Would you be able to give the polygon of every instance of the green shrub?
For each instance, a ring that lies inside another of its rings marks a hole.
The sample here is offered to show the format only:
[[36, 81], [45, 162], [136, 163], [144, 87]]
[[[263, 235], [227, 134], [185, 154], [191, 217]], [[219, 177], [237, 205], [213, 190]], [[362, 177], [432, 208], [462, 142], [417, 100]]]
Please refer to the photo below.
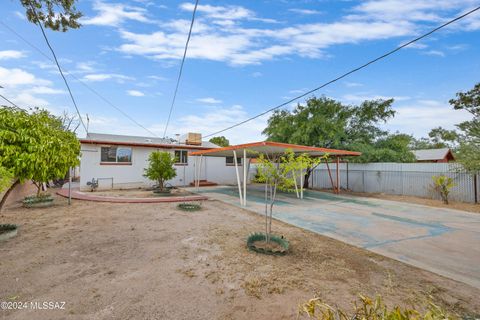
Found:
[[442, 175], [440, 176], [434, 176], [432, 177], [434, 184], [434, 189], [438, 191], [442, 199], [445, 204], [449, 204], [448, 195], [449, 197], [450, 191], [455, 185], [452, 178]]
[[333, 307], [325, 303], [320, 298], [314, 298], [299, 306], [299, 317], [303, 317], [308, 316], [308, 318], [320, 320], [350, 320], [354, 319], [369, 320], [451, 320], [458, 320], [457, 316], [451, 315], [441, 308], [433, 303], [429, 303], [425, 312], [421, 312], [414, 309], [410, 309], [394, 306], [391, 310], [385, 305], [380, 296], [375, 299], [360, 295], [358, 303], [355, 303], [352, 313], [348, 313], [337, 307]]
[[168, 152], [155, 151], [150, 154], [148, 159], [149, 165], [145, 170], [144, 176], [150, 179], [158, 182], [158, 187], [160, 191], [163, 191], [165, 187], [165, 182], [175, 177], [176, 175], [176, 171], [174, 167], [175, 162], [175, 158]]

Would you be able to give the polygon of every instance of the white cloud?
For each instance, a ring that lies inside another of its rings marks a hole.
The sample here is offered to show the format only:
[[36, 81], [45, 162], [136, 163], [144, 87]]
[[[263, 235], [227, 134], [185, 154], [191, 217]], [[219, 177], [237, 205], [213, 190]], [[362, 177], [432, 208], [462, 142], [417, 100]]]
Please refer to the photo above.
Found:
[[120, 74], [110, 74], [102, 73], [100, 74], [89, 74], [85, 75], [82, 79], [84, 81], [97, 82], [109, 80], [115, 80], [120, 83], [122, 83], [128, 80], [134, 80], [134, 78]]
[[26, 57], [26, 55], [23, 51], [11, 50], [2, 50], [4, 51], [0, 51], [0, 60], [15, 59]]
[[38, 78], [33, 74], [18, 68], [8, 69], [0, 66], [0, 85], [6, 87], [11, 86], [13, 87], [25, 85], [50, 85], [51, 82], [47, 80]]
[[345, 84], [344, 82], [345, 86], [352, 88], [353, 87], [359, 87], [363, 86], [363, 84], [355, 82], [345, 82]]
[[408, 104], [400, 106], [396, 106], [395, 109], [397, 112], [394, 118], [390, 120], [385, 127], [393, 131], [398, 131], [414, 135], [418, 137], [426, 136], [429, 131], [435, 127], [441, 126], [448, 129], [455, 129], [455, 125], [463, 121], [471, 120], [472, 115], [463, 110], [454, 110], [448, 103], [434, 100], [418, 100]]
[[427, 50], [429, 51], [424, 51], [423, 54], [428, 55], [443, 57], [445, 57], [445, 53], [441, 51], [437, 50]]
[[80, 23], [87, 25], [112, 26], [117, 26], [121, 25], [124, 21], [130, 20], [147, 23], [153, 22], [147, 17], [147, 10], [143, 8], [131, 6], [123, 4], [117, 3], [108, 3], [101, 1], [96, 1], [93, 6], [93, 9], [99, 13], [94, 17], [82, 19]]
[[[189, 131], [202, 133], [204, 136], [234, 124], [249, 117], [250, 116], [242, 106], [238, 105], [234, 105], [229, 107], [217, 107], [201, 114], [195, 115], [191, 115], [180, 117], [170, 125], [169, 130], [170, 135], [177, 133], [184, 133]], [[243, 125], [220, 134], [226, 136], [233, 144], [265, 140], [265, 137], [260, 134], [266, 125], [269, 114], [252, 121], [248, 122]], [[164, 124], [157, 124], [149, 128], [154, 132], [158, 132], [159, 134], [163, 134]]]
[[293, 9], [289, 9], [288, 11], [299, 14], [306, 15], [315, 15], [320, 14], [323, 12], [316, 10], [309, 9], [291, 8]]
[[141, 97], [145, 95], [143, 92], [136, 90], [128, 90], [126, 91], [128, 95], [137, 97]]
[[403, 101], [411, 99], [410, 97], [406, 96], [388, 96], [378, 95], [358, 94], [347, 94], [342, 97], [342, 100], [344, 100], [351, 103], [359, 103], [363, 102], [367, 100], [384, 100], [393, 99], [398, 102], [399, 101]]
[[32, 88], [27, 90], [30, 93], [34, 94], [49, 95], [62, 94], [67, 93], [63, 90], [57, 89], [45, 86], [36, 86]]
[[[199, 15], [195, 23], [188, 53], [188, 59], [200, 59], [224, 62], [233, 65], [259, 64], [265, 61], [296, 56], [312, 58], [324, 58], [329, 56], [327, 50], [334, 45], [362, 43], [386, 39], [411, 37], [430, 27], [432, 23], [436, 23], [461, 12], [474, 4], [475, 0], [456, 1], [444, 0], [427, 0], [423, 1], [405, 0], [368, 0], [353, 7], [348, 14], [332, 22], [295, 24], [285, 27], [274, 27], [267, 25], [244, 26], [245, 22], [259, 19], [254, 11], [242, 6], [227, 6], [199, 5], [198, 9]], [[144, 33], [121, 30], [121, 36], [125, 42], [117, 49], [129, 55], [141, 55], [153, 59], [165, 61], [181, 59], [185, 42], [185, 37], [189, 27], [190, 19], [178, 19], [159, 24], [159, 30], [149, 33]], [[472, 30], [480, 23], [480, 19], [472, 19], [469, 22], [456, 27]], [[184, 3], [180, 5], [180, 10], [193, 11], [194, 3]], [[314, 10], [292, 8], [293, 12], [308, 14], [316, 13]], [[417, 44], [410, 47], [426, 49], [426, 44]]]
[[200, 98], [195, 100], [202, 103], [213, 104], [217, 104], [222, 103], [222, 101], [214, 98], [212, 97], [208, 97], [204, 98]]

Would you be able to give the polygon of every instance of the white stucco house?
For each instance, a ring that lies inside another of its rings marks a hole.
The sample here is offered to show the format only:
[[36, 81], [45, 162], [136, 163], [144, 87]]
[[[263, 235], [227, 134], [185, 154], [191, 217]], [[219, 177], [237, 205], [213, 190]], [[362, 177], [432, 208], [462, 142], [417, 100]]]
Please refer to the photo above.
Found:
[[[234, 161], [233, 157], [204, 157], [201, 162], [197, 157], [190, 155], [190, 152], [204, 150], [219, 147], [211, 142], [201, 140], [201, 136], [197, 134], [188, 134], [176, 141], [168, 139], [135, 136], [89, 133], [85, 138], [81, 139], [80, 190], [90, 190], [86, 182], [98, 179], [100, 189], [107, 189], [138, 188], [152, 186], [154, 182], [143, 177], [144, 170], [148, 165], [148, 157], [151, 152], [158, 150], [171, 152], [179, 161], [175, 166], [178, 176], [167, 182], [174, 186], [190, 185], [195, 179], [195, 165], [199, 176], [199, 180], [206, 180], [219, 184], [236, 184]], [[242, 176], [244, 165], [243, 167], [242, 159], [238, 158]]]

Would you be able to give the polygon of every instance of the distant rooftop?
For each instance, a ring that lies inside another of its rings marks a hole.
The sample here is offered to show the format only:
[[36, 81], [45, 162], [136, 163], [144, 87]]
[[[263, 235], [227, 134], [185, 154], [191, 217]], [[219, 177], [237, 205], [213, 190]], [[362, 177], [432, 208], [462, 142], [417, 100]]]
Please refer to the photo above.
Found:
[[88, 133], [86, 137], [79, 140], [85, 144], [89, 142], [94, 143], [94, 142], [101, 143], [124, 144], [128, 145], [131, 144], [149, 146], [147, 145], [158, 146], [166, 145], [175, 146], [182, 146], [192, 148], [218, 148], [218, 146], [208, 141], [202, 141], [202, 145], [189, 145], [184, 143], [180, 143], [170, 138], [166, 139], [155, 137], [134, 136], [126, 135], [107, 134], [101, 133]]
[[445, 158], [448, 154], [450, 152], [451, 152], [449, 148], [441, 148], [437, 149], [428, 149], [412, 150], [415, 156], [418, 161], [428, 161], [441, 160]]

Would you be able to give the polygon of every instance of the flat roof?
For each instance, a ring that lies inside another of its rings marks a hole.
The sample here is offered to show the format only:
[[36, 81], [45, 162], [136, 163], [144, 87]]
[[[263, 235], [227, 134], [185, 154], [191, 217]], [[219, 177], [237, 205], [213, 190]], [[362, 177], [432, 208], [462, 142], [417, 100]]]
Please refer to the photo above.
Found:
[[208, 141], [202, 141], [202, 145], [191, 145], [183, 143], [179, 143], [171, 139], [166, 139], [155, 137], [134, 136], [110, 134], [94, 133], [88, 133], [87, 137], [78, 140], [83, 144], [95, 144], [110, 145], [133, 146], [144, 147], [178, 149], [192, 149], [196, 150], [201, 149], [206, 149], [217, 148], [218, 146]]
[[194, 156], [198, 155], [220, 157], [233, 156], [233, 151], [242, 151], [241, 153], [237, 153], [237, 157], [243, 156], [243, 150], [247, 150], [247, 158], [257, 158], [261, 154], [276, 155], [284, 153], [286, 149], [290, 149], [295, 153], [306, 153], [312, 156], [321, 156], [328, 154], [338, 156], [360, 156], [362, 153], [352, 151], [324, 148], [299, 145], [294, 144], [282, 143], [267, 141], [262, 141], [260, 142], [256, 142], [225, 147], [191, 152], [190, 154]]

